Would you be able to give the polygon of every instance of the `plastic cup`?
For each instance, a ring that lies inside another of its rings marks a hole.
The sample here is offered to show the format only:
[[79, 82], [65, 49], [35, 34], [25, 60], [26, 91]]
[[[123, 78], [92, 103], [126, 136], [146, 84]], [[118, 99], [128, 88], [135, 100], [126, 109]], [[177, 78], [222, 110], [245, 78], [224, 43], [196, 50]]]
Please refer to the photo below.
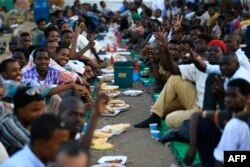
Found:
[[144, 71], [140, 71], [140, 76], [142, 76], [146, 73]]
[[151, 137], [155, 139], [159, 139], [160, 137], [160, 131], [158, 130], [153, 130], [149, 131], [151, 132]]
[[159, 97], [159, 95], [154, 95], [155, 100], [157, 100]]
[[150, 130], [158, 130], [158, 124], [156, 123], [151, 123], [153, 124], [149, 124]]
[[144, 85], [145, 87], [149, 86], [149, 81], [144, 81]]

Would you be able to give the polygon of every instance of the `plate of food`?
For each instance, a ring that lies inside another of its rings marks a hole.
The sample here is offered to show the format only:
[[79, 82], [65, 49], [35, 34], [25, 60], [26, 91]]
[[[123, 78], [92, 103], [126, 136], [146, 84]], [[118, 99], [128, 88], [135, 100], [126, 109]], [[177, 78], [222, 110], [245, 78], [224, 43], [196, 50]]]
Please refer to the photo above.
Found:
[[108, 125], [102, 128], [101, 131], [104, 132], [108, 132], [113, 134], [114, 135], [118, 135], [122, 133], [124, 131], [131, 126], [130, 124], [120, 123], [121, 124]]
[[138, 96], [144, 92], [140, 90], [128, 90], [122, 93], [125, 95], [128, 96]]
[[120, 95], [121, 92], [117, 90], [104, 90], [106, 91], [101, 91], [111, 97], [118, 97], [116, 96]]
[[109, 66], [103, 69], [101, 69], [102, 72], [107, 74], [114, 73], [114, 67], [113, 66]]
[[124, 165], [113, 163], [105, 163], [103, 164], [97, 164], [90, 167], [126, 167]]
[[113, 117], [117, 115], [122, 111], [118, 110], [111, 110], [111, 111], [106, 109], [104, 113], [102, 113], [102, 117], [103, 116]]
[[101, 158], [98, 160], [98, 163], [102, 164], [107, 163], [119, 164], [123, 165], [125, 164], [127, 160], [127, 156], [105, 156]]
[[125, 101], [119, 99], [115, 99], [110, 101], [109, 102], [107, 106], [106, 105], [107, 109], [112, 110], [117, 110], [124, 111], [129, 108], [129, 105], [125, 103]]

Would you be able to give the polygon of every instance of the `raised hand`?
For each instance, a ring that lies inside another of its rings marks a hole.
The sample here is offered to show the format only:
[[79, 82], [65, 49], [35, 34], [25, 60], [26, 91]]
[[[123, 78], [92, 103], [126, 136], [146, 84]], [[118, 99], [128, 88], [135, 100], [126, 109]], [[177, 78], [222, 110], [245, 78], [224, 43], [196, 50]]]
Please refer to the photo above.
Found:
[[106, 106], [108, 103], [110, 99], [110, 97], [106, 95], [106, 94], [101, 91], [101, 86], [103, 83], [104, 82], [100, 82], [97, 87], [96, 94], [97, 100], [96, 98], [95, 107], [95, 114], [100, 115], [105, 111], [106, 107]]
[[168, 33], [166, 32], [164, 31], [166, 30], [159, 28], [161, 27], [158, 27], [158, 31], [155, 35], [156, 37], [157, 43], [160, 47], [162, 49], [167, 49], [168, 47], [168, 42], [167, 37]]
[[175, 32], [180, 32], [182, 23], [183, 21], [183, 16], [181, 15], [182, 16], [178, 15], [177, 16], [175, 23], [174, 21], [173, 28]]
[[215, 93], [224, 93], [225, 92], [223, 82], [224, 84], [224, 80], [220, 78], [218, 77], [220, 76], [214, 76], [214, 81], [215, 81], [212, 86], [212, 91]]

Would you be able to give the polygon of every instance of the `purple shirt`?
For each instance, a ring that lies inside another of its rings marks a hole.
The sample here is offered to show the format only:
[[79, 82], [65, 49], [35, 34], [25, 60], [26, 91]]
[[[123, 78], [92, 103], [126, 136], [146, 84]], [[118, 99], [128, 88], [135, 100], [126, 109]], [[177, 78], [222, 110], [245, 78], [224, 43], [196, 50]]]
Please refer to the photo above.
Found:
[[26, 71], [22, 74], [22, 79], [31, 79], [36, 81], [42, 85], [51, 86], [49, 85], [59, 84], [60, 78], [60, 72], [57, 70], [53, 68], [49, 67], [48, 68], [47, 74], [45, 79], [43, 80], [44, 81], [40, 80], [40, 77], [38, 73], [37, 72], [36, 67], [32, 67], [32, 68]]

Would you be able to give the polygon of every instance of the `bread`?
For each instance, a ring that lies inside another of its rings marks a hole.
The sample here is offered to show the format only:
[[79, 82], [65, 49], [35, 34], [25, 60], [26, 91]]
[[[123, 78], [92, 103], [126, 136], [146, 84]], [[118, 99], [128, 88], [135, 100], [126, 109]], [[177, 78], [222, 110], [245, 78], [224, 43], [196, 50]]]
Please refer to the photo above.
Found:
[[101, 144], [96, 144], [91, 146], [92, 149], [103, 150], [108, 149], [112, 149], [114, 146], [112, 144], [108, 143], [105, 143]]
[[109, 104], [125, 104], [125, 101], [118, 99], [114, 100], [109, 101]]
[[98, 138], [106, 138], [110, 137], [110, 134], [108, 133], [103, 132], [95, 131], [93, 135], [93, 137]]
[[92, 144], [95, 145], [100, 145], [105, 143], [106, 142], [104, 138], [96, 138], [92, 139]]

